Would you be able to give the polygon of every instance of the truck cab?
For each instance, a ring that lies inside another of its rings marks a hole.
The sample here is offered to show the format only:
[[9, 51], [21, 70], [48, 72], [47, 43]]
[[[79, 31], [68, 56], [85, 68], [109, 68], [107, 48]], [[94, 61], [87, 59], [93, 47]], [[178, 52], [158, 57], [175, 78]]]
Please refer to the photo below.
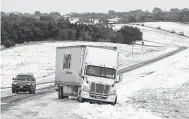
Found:
[[119, 75], [118, 72], [117, 67], [118, 69], [118, 53], [116, 48], [112, 49], [95, 48], [87, 47], [86, 50], [85, 62], [85, 66], [83, 75], [84, 77], [82, 86], [81, 90], [79, 94], [79, 101], [86, 101], [84, 100], [108, 102], [109, 103], [116, 104], [117, 100], [116, 89], [116, 83], [120, 81], [121, 80], [118, 75]]
[[108, 102], [113, 105], [117, 103], [116, 85], [116, 83], [117, 83], [122, 80], [121, 77], [116, 77], [116, 69], [100, 66], [88, 65], [87, 67], [86, 65], [86, 70], [85, 72], [84, 79], [81, 90], [79, 96], [79, 101], [84, 102], [82, 101], [88, 100], [97, 102], [100, 101], [104, 102]]

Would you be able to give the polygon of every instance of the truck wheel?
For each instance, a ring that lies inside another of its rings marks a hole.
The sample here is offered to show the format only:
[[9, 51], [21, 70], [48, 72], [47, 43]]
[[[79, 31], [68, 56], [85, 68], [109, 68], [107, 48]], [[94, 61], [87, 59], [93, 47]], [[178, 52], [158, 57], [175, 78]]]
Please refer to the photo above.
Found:
[[36, 89], [34, 89], [33, 93], [35, 94], [36, 93]]
[[15, 93], [15, 91], [16, 90], [12, 89], [12, 93]]
[[32, 90], [30, 88], [29, 93], [32, 94]]
[[18, 90], [14, 91], [18, 94]]
[[33, 94], [33, 89], [31, 88], [29, 92], [31, 94]]
[[81, 90], [79, 93], [78, 101], [80, 102], [84, 102], [84, 98], [81, 97]]
[[64, 96], [63, 93], [63, 87], [62, 86], [58, 86], [58, 97], [59, 99], [63, 99], [68, 98], [68, 96]]
[[60, 88], [60, 92], [61, 96], [60, 94], [62, 100], [64, 98], [63, 93], [63, 87]]
[[63, 93], [63, 88], [64, 87], [60, 86], [58, 88], [58, 95], [59, 99], [63, 99], [64, 98]]
[[60, 88], [58, 85], [58, 98], [61, 99]]
[[84, 102], [84, 99], [81, 97], [79, 97], [78, 100], [80, 102]]
[[68, 96], [63, 96], [63, 99], [66, 99], [64, 98], [68, 99]]

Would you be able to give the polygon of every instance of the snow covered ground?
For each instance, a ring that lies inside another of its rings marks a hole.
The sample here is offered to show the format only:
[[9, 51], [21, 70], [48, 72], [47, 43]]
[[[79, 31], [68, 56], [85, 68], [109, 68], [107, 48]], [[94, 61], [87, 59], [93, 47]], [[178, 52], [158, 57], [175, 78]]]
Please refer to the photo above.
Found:
[[141, 46], [137, 45], [138, 46], [134, 46], [134, 54], [132, 58], [132, 47], [128, 45], [121, 44], [105, 43], [80, 42], [43, 42], [45, 43], [40, 43], [29, 45], [23, 45], [16, 47], [11, 48], [9, 49], [5, 49], [1, 51], [1, 71], [0, 75], [1, 79], [1, 87], [10, 87], [12, 82], [12, 78], [16, 76], [19, 73], [25, 72], [29, 72], [33, 73], [36, 78], [37, 83], [47, 82], [52, 81], [54, 81], [55, 62], [56, 48], [58, 46], [65, 46], [76, 45], [81, 44], [79, 45], [86, 44], [93, 45], [114, 46], [118, 47], [119, 51], [121, 52], [120, 57], [120, 64], [129, 64], [132, 62], [140, 61], [143, 60], [143, 57], [151, 57], [152, 54], [155, 55], [161, 51], [161, 53], [169, 52], [170, 51], [176, 49], [176, 47], [169, 48], [165, 47], [144, 47], [144, 54], [146, 54], [147, 55], [143, 55], [141, 50]]
[[[65, 119], [69, 118], [70, 119], [123, 119], [162, 119], [164, 118], [177, 119], [180, 117], [180, 119], [187, 119], [188, 103], [184, 103], [185, 110], [182, 111], [183, 103], [180, 103], [180, 105], [167, 105], [159, 94], [166, 89], [175, 89], [188, 82], [189, 72], [189, 49], [170, 57], [152, 64], [146, 66], [124, 74], [122, 82], [117, 85], [118, 102], [115, 106], [104, 104], [91, 104], [87, 102], [83, 103], [80, 103], [74, 98], [63, 100], [57, 99], [57, 92], [53, 92], [40, 98], [40, 100], [35, 98], [27, 99], [30, 101], [20, 102], [17, 106], [13, 106], [10, 110], [2, 114], [2, 117], [6, 119], [12, 118], [12, 117], [21, 119], [30, 118], [35, 118], [42, 119], [40, 118], [53, 119], [57, 119], [61, 118]], [[182, 96], [178, 100], [176, 99], [173, 101], [182, 101], [183, 97], [185, 97], [183, 101], [188, 102], [188, 94], [188, 90], [184, 90]], [[176, 113], [177, 115], [173, 117], [170, 113], [175, 114], [174, 112], [166, 113], [167, 109], [176, 108], [172, 111], [184, 112], [183, 113], [185, 117], [178, 115], [181, 113]], [[154, 98], [148, 95], [148, 92], [152, 90], [154, 91], [153, 95], [158, 96], [156, 102], [153, 99]], [[167, 99], [171, 99], [172, 94], [164, 95], [170, 97]], [[161, 103], [157, 103], [159, 99], [161, 99]], [[137, 91], [146, 91], [141, 93]], [[151, 97], [151, 101], [150, 99], [145, 99]], [[153, 108], [154, 104], [157, 106]], [[146, 95], [149, 97], [145, 97]]]
[[[57, 92], [52, 92], [46, 95], [36, 98], [30, 98], [17, 103], [0, 116], [5, 119], [13, 118], [18, 119], [33, 118], [60, 119], [58, 118], [68, 119], [161, 119], [165, 118], [174, 119], [188, 119], [189, 101], [189, 78], [189, 49], [188, 49], [177, 54], [152, 64], [147, 65], [138, 69], [125, 73], [121, 82], [117, 86], [118, 103], [114, 106], [106, 104], [91, 104], [87, 102], [83, 103], [80, 103], [74, 98], [62, 100], [58, 99]], [[180, 46], [185, 46], [189, 47], [189, 39], [175, 35], [174, 35], [144, 27], [140, 27], [144, 35], [145, 44], [160, 46], [158, 47], [144, 47], [144, 54], [141, 53], [141, 46], [137, 45], [134, 46], [134, 56], [131, 55], [131, 46], [107, 43], [104, 44], [100, 43], [94, 45], [111, 45], [118, 46], [120, 51], [122, 52], [121, 57], [121, 66], [127, 66], [131, 64], [152, 58], [153, 57], [176, 49]], [[55, 65], [48, 63], [53, 63], [54, 59], [49, 56], [54, 56], [56, 46], [69, 45], [75, 44], [72, 42], [56, 42], [50, 43], [34, 44], [34, 48], [30, 46], [26, 46], [24, 52], [32, 53], [37, 52], [39, 53], [37, 59], [31, 56], [25, 57], [27, 61], [31, 63], [33, 61], [37, 64], [43, 63], [44, 58], [49, 58], [49, 61], [45, 61], [46, 65], [42, 64], [39, 66], [43, 67]], [[1, 51], [3, 63], [0, 65], [4, 72], [0, 75], [4, 75], [3, 80], [8, 80], [8, 74], [4, 73], [5, 72], [10, 70], [14, 73], [16, 70], [11, 70], [11, 66], [15, 68], [16, 64], [11, 65], [9, 59], [12, 58], [18, 57], [8, 50], [13, 50], [16, 54], [20, 53], [20, 55], [25, 56], [22, 52], [21, 47], [18, 47], [19, 51], [15, 48]], [[53, 72], [54, 70], [49, 71], [43, 70], [41, 72], [45, 74], [38, 73], [40, 70], [36, 68], [38, 70], [33, 72], [37, 73], [36, 78]], [[37, 78], [38, 82], [46, 81], [46, 78]], [[29, 70], [32, 65], [26, 65]], [[15, 62], [19, 64], [19, 59]], [[25, 66], [23, 70], [19, 69], [20, 71], [24, 71]], [[31, 61], [28, 61], [30, 57]]]

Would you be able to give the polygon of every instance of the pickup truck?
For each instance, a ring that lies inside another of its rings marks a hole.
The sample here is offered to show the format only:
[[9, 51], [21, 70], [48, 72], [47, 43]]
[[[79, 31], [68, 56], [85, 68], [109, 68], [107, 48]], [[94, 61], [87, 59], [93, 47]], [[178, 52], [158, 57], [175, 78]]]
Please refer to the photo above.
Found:
[[179, 32], [178, 34], [182, 36], [184, 36], [184, 32]]
[[27, 91], [32, 94], [33, 93], [37, 92], [36, 91], [36, 81], [33, 74], [29, 73], [21, 73], [17, 75], [16, 78], [13, 78], [12, 87], [12, 93], [13, 93], [17, 92], [15, 93], [22, 92], [27, 92]]

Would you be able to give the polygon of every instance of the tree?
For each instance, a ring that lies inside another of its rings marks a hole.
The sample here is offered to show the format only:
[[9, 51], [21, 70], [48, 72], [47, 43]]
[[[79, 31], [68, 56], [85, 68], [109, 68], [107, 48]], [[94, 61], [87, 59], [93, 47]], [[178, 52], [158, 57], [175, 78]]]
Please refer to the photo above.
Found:
[[62, 15], [58, 12], [52, 12], [48, 15], [55, 15], [60, 16]]
[[173, 8], [169, 10], [171, 11], [169, 12], [174, 13], [179, 13], [180, 10], [177, 8]]
[[7, 16], [6, 15], [5, 13], [1, 11], [1, 17], [3, 16]]
[[114, 10], [110, 10], [109, 12], [108, 10], [108, 14], [113, 15], [116, 13]]
[[123, 38], [123, 42], [121, 43], [128, 44], [132, 44], [132, 42], [143, 40], [142, 35], [143, 35], [141, 31], [139, 31], [141, 30], [136, 27], [126, 26], [123, 27], [119, 30], [117, 31], [122, 34]]
[[160, 8], [156, 7], [153, 9], [153, 13], [155, 14], [163, 12]]
[[35, 11], [34, 15], [39, 17], [40, 15], [41, 17], [41, 12], [39, 11]]
[[184, 15], [183, 18], [183, 20], [181, 21], [185, 22], [189, 22], [189, 15]]
[[185, 8], [180, 10], [181, 12], [185, 12], [189, 11], [189, 9]]
[[130, 22], [136, 22], [137, 20], [135, 17], [131, 16], [130, 16], [128, 20]]
[[40, 16], [40, 21], [54, 21], [54, 19], [50, 16]]

